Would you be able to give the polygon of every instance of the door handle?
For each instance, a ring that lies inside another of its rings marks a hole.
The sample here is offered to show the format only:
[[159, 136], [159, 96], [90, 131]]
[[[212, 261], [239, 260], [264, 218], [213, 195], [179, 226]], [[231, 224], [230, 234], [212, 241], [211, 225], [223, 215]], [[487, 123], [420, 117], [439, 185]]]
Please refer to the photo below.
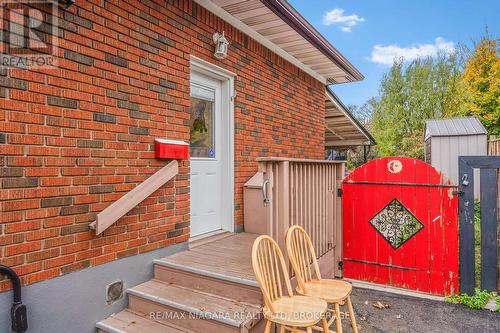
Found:
[[262, 186], [262, 192], [264, 204], [268, 204], [271, 202], [269, 196], [268, 191], [269, 183], [270, 183], [269, 179], [265, 179]]

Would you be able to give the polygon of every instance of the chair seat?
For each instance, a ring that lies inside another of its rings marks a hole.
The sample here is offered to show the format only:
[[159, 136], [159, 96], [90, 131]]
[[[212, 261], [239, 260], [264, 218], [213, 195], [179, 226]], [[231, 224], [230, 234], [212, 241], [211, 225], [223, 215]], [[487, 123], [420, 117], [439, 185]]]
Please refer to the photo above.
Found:
[[327, 309], [327, 304], [323, 299], [307, 296], [285, 296], [278, 299], [272, 303], [275, 313], [271, 313], [267, 307], [264, 308], [264, 316], [269, 320], [276, 323], [288, 326], [301, 327], [307, 327], [316, 324], [323, 316]]
[[304, 295], [321, 298], [329, 303], [337, 303], [342, 301], [347, 298], [350, 294], [352, 290], [352, 285], [349, 283], [344, 281], [331, 279], [314, 279], [304, 285], [306, 285], [306, 291], [304, 292], [297, 286], [297, 292], [302, 295]]

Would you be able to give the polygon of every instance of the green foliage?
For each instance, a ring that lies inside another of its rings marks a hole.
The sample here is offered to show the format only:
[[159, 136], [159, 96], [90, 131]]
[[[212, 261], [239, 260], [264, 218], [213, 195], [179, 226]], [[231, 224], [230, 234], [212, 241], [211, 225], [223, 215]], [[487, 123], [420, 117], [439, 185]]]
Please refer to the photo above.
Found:
[[500, 135], [500, 40], [492, 38], [486, 35], [475, 46], [474, 50], [467, 60], [463, 74], [463, 80], [466, 93], [467, 91], [466, 115], [473, 115], [478, 117], [486, 128], [489, 134], [496, 135]]
[[490, 299], [494, 299], [499, 305], [500, 299], [496, 292], [492, 292], [482, 291], [477, 287], [475, 290], [475, 295], [471, 296], [466, 294], [449, 296], [445, 298], [446, 302], [462, 304], [470, 308], [475, 309], [482, 309], [487, 304]]
[[405, 66], [404, 59], [396, 60], [390, 70], [382, 79], [380, 90], [380, 97], [374, 108], [371, 130], [377, 142], [377, 150], [380, 156], [407, 156], [424, 159], [423, 142], [425, 119], [443, 118], [454, 114], [465, 107], [465, 102], [461, 80], [462, 57], [457, 53], [455, 54], [442, 54], [434, 58], [416, 59]]
[[481, 224], [481, 213], [480, 204], [479, 200], [475, 200], [474, 205], [474, 219], [475, 253], [475, 272], [476, 286], [480, 286], [481, 268], [481, 228], [480, 230]]
[[[356, 149], [352, 149], [348, 152], [347, 157], [347, 168], [348, 170], [352, 170], [360, 166], [365, 163], [365, 158], [364, 160], [365, 155], [363, 151], [363, 147], [357, 147]], [[377, 157], [375, 150], [373, 147], [369, 147], [369, 151], [367, 147], [366, 161], [368, 161]]]

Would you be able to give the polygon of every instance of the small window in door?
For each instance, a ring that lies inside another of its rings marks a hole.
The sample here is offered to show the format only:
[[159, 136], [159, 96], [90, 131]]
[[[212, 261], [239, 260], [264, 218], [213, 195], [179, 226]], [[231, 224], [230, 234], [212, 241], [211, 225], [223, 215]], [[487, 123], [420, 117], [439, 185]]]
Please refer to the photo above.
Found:
[[191, 103], [190, 110], [190, 156], [197, 158], [215, 158], [215, 118], [214, 114], [215, 106], [215, 91], [208, 88], [192, 84], [191, 87], [191, 95], [190, 99]]

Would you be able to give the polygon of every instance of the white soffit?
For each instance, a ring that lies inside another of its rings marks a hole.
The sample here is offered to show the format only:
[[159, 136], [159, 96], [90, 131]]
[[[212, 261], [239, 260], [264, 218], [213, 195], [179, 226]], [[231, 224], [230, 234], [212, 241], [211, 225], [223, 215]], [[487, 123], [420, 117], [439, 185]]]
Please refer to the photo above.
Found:
[[344, 108], [344, 107], [337, 102], [334, 97], [327, 92], [325, 98], [325, 146], [351, 146], [372, 145], [373, 143], [370, 137], [365, 134], [365, 130], [356, 123]]

